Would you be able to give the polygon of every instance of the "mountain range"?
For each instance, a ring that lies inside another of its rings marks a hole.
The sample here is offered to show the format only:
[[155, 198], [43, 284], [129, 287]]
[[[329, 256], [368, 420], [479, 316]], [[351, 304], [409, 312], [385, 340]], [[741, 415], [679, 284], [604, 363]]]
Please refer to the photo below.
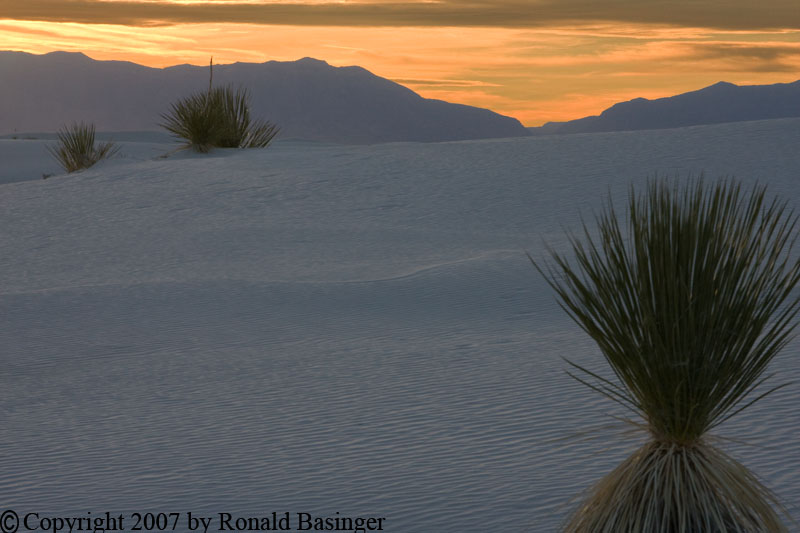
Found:
[[[615, 104], [598, 115], [565, 122], [550, 122], [537, 128], [525, 128], [518, 120], [481, 108], [424, 98], [408, 88], [356, 66], [334, 67], [321, 60], [306, 58], [291, 62], [237, 63], [213, 67], [213, 82], [217, 85], [229, 84], [246, 88], [250, 92], [253, 115], [280, 125], [281, 137], [354, 144], [400, 141], [439, 141], [670, 128], [697, 125], [781, 118], [800, 117], [800, 82], [745, 86], [721, 82], [699, 90], [652, 100], [641, 98]], [[96, 61], [81, 53], [56, 52], [40, 55], [0, 50], [0, 134], [55, 131], [67, 124], [78, 120], [93, 122], [99, 131], [146, 131], [160, 129], [161, 117], [177, 99], [202, 90], [209, 84], [209, 67], [181, 65], [161, 69], [120, 61]]]
[[[294, 62], [238, 63], [213, 66], [214, 85], [230, 84], [246, 88], [251, 96], [252, 114], [277, 124], [281, 129], [281, 137], [345, 143], [367, 143], [397, 141], [442, 141], [529, 135], [527, 129], [517, 120], [485, 109], [424, 98], [406, 87], [377, 76], [358, 66], [334, 67], [321, 60], [306, 58]], [[203, 90], [209, 84], [209, 68], [187, 65], [164, 68], [151, 68], [129, 62], [94, 60], [81, 53], [55, 52], [42, 55], [5, 51], [0, 54], [0, 133], [56, 131], [64, 125], [79, 120], [93, 122], [99, 131], [158, 130], [161, 117], [178, 98]]]
[[696, 125], [796, 117], [800, 117], [800, 80], [792, 83], [781, 83], [769, 85], [738, 86], [727, 82], [720, 82], [702, 89], [669, 97], [652, 100], [640, 98], [616, 104], [602, 112], [599, 116], [591, 116], [566, 122], [550, 122], [541, 127], [528, 129], [535, 135], [550, 134], [584, 133], [673, 128]]

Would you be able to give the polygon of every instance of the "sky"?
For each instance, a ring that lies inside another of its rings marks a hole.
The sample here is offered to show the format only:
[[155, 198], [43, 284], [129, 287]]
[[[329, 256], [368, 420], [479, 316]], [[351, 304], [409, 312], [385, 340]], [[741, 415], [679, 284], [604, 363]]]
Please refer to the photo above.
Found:
[[639, 97], [658, 98], [695, 90], [723, 80], [741, 85], [789, 82], [800, 79], [800, 0], [357, 0], [200, 0], [0, 0], [0, 50], [17, 50], [40, 54], [56, 50], [79, 51], [95, 59], [131, 61], [158, 68], [183, 63], [206, 65], [212, 55], [215, 63], [285, 61], [314, 57], [335, 66], [358, 65], [408, 87], [426, 97], [489, 108], [514, 117], [529, 127], [596, 114], [617, 102]]

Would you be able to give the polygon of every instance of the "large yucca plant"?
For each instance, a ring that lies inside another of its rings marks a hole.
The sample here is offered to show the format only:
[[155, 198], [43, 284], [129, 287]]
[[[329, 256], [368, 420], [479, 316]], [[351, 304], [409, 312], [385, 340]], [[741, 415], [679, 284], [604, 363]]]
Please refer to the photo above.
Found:
[[262, 148], [268, 146], [280, 130], [277, 126], [267, 121], [253, 121], [250, 116], [248, 91], [241, 88], [234, 90], [231, 86], [219, 87], [212, 87], [213, 69], [210, 64], [210, 77], [208, 90], [190, 95], [175, 102], [167, 113], [161, 115], [163, 121], [162, 126], [175, 136], [186, 141], [188, 146], [198, 152], [207, 153], [212, 147], [231, 148]]
[[796, 218], [781, 201], [767, 201], [764, 187], [756, 186], [747, 194], [733, 181], [721, 181], [707, 187], [701, 179], [682, 186], [652, 180], [643, 195], [630, 191], [629, 212], [622, 221], [611, 204], [597, 219], [598, 236], [594, 238], [586, 227], [583, 241], [571, 236], [576, 263], [551, 250], [553, 262], [538, 268], [556, 292], [564, 309], [598, 344], [615, 377], [606, 378], [570, 362], [580, 372], [572, 377], [638, 413], [649, 434], [649, 441], [593, 487], [565, 525], [565, 532], [664, 533], [787, 532], [775, 508], [782, 509], [772, 493], [746, 468], [710, 443], [709, 431], [778, 387], [763, 390], [765, 368], [787, 342], [794, 327], [799, 299], [792, 291], [800, 278], [800, 262], [792, 255]]
[[48, 146], [47, 149], [68, 173], [88, 168], [102, 159], [112, 157], [120, 148], [111, 141], [99, 144], [95, 143], [95, 125], [81, 122], [62, 127], [57, 134], [58, 144], [54, 146]]

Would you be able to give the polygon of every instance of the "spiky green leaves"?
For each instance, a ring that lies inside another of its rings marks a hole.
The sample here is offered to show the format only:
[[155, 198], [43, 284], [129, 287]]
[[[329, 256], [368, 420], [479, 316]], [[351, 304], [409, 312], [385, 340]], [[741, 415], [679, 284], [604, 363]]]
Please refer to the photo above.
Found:
[[725, 180], [708, 187], [700, 180], [683, 187], [671, 186], [662, 181], [652, 181], [642, 196], [631, 191], [627, 220], [622, 220], [611, 206], [597, 219], [599, 236], [594, 239], [586, 229], [585, 242], [571, 238], [577, 262], [574, 267], [562, 256], [553, 252], [554, 263], [545, 274], [571, 316], [596, 341], [619, 382], [586, 373], [595, 380], [580, 379], [591, 386], [642, 414], [656, 440], [691, 444], [747, 404], [762, 381], [767, 364], [786, 343], [798, 308], [798, 297], [790, 294], [800, 278], [800, 262], [789, 258], [796, 220], [779, 201], [766, 202], [764, 187], [754, 187], [750, 194], [743, 194], [741, 186]]
[[571, 362], [581, 372], [576, 379], [642, 415], [651, 440], [595, 486], [564, 528], [569, 533], [660, 533], [787, 532], [772, 506], [780, 507], [774, 497], [747, 469], [707, 442], [707, 432], [768, 393], [759, 393], [768, 364], [786, 343], [794, 327], [800, 299], [793, 291], [800, 279], [800, 262], [792, 251], [797, 219], [782, 202], [766, 200], [764, 187], [756, 186], [747, 194], [733, 181], [721, 181], [707, 187], [701, 179], [682, 187], [659, 181], [650, 182], [644, 195], [631, 190], [628, 211], [623, 219], [610, 207], [597, 218], [597, 238], [584, 226], [585, 239], [570, 238], [576, 258], [575, 263], [552, 251], [554, 263], [544, 268], [534, 264], [556, 291], [565, 310], [597, 343], [616, 376], [610, 380]]
[[68, 173], [88, 168], [102, 159], [113, 156], [120, 148], [112, 142], [95, 144], [95, 124], [87, 124], [80, 122], [63, 127], [57, 134], [59, 143], [55, 146], [48, 146], [47, 149]]
[[186, 140], [188, 145], [196, 151], [206, 153], [213, 147], [230, 148], [262, 148], [268, 146], [279, 131], [278, 127], [266, 121], [253, 121], [250, 116], [247, 91], [243, 89], [234, 90], [230, 87], [216, 87], [204, 92], [196, 93], [173, 103], [168, 113], [161, 115], [164, 122], [162, 126], [177, 137]]

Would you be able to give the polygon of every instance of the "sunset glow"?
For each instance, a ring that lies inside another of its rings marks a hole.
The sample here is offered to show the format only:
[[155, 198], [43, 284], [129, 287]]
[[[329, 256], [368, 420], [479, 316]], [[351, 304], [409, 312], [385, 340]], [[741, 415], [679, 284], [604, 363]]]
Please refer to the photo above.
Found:
[[94, 59], [131, 61], [158, 68], [182, 63], [205, 64], [212, 55], [216, 63], [282, 61], [314, 57], [336, 66], [357, 65], [407, 86], [426, 97], [485, 107], [515, 117], [528, 126], [597, 114], [614, 103], [636, 97], [656, 98], [698, 89], [722, 80], [740, 84], [764, 84], [800, 80], [800, 11], [795, 0], [758, 2], [696, 0], [687, 7], [632, 1], [598, 2], [586, 0], [506, 0], [490, 2], [360, 0], [356, 1], [173, 1], [0, 0], [0, 49], [42, 53], [58, 50], [83, 52]]

